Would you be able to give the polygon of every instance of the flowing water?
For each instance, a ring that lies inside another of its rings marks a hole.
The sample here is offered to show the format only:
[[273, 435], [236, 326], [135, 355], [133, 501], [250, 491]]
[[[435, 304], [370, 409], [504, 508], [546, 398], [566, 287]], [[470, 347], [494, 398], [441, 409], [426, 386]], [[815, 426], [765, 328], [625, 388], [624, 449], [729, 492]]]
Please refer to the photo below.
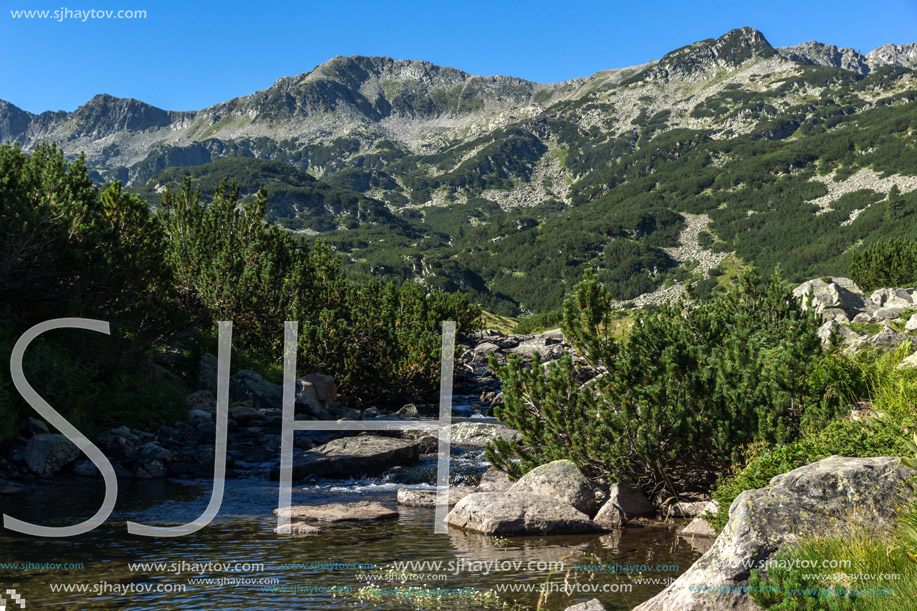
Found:
[[[665, 588], [665, 580], [677, 577], [701, 554], [689, 542], [675, 535], [675, 525], [646, 526], [603, 535], [496, 538], [450, 530], [446, 535], [433, 534], [434, 509], [399, 507], [399, 519], [331, 528], [317, 536], [294, 538], [275, 535], [272, 511], [277, 505], [278, 485], [264, 478], [266, 464], [227, 482], [220, 514], [210, 525], [193, 535], [168, 539], [151, 539], [127, 534], [125, 521], [164, 525], [188, 523], [202, 513], [210, 497], [211, 481], [129, 480], [119, 482], [119, 500], [110, 520], [89, 534], [65, 539], [40, 539], [0, 530], [0, 588], [15, 589], [31, 609], [119, 609], [144, 610], [235, 609], [262, 611], [285, 609], [482, 609], [491, 606], [495, 597], [524, 609], [537, 607], [541, 588], [553, 590], [539, 608], [551, 611], [597, 597], [610, 609], [628, 609]], [[69, 525], [92, 516], [102, 500], [103, 487], [100, 481], [75, 477], [36, 485], [27, 496], [1, 498], [3, 514], [47, 525]], [[395, 468], [377, 479], [294, 486], [293, 505], [375, 500], [393, 508], [398, 487], [430, 488], [435, 476], [435, 460], [410, 468]], [[487, 467], [480, 450], [456, 449], [452, 455], [453, 483], [458, 484]], [[391, 570], [394, 562], [442, 562], [441, 568], [416, 568], [404, 575]], [[45, 570], [10, 568], [15, 562], [46, 566]], [[46, 568], [50, 564], [76, 565], [82, 568]], [[569, 594], [558, 590], [566, 583], [577, 589]], [[161, 566], [130, 567], [135, 563], [165, 563]], [[641, 572], [620, 569], [645, 564]], [[467, 408], [457, 405], [457, 414], [467, 415]], [[546, 564], [563, 561], [563, 570]]]

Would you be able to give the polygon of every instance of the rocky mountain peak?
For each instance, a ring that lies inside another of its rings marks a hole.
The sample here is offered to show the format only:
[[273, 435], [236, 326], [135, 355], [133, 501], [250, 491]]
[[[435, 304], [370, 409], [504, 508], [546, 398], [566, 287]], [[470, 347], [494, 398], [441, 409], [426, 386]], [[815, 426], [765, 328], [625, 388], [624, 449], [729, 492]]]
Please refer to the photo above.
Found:
[[6, 101], [0, 100], [0, 143], [8, 141], [19, 142], [21, 145], [24, 134], [27, 129], [32, 118], [31, 114]]
[[855, 72], [862, 75], [867, 75], [870, 71], [870, 66], [866, 56], [851, 48], [841, 48], [815, 41], [809, 41], [798, 45], [780, 48], [776, 51], [783, 57], [799, 64], [837, 67]]
[[870, 63], [877, 67], [884, 65], [894, 65], [903, 66], [909, 68], [917, 68], [917, 43], [911, 43], [902, 45], [886, 44], [881, 46], [868, 53], [866, 56]]
[[74, 112], [73, 117], [77, 120], [74, 132], [75, 136], [88, 136], [99, 138], [125, 130], [132, 131], [143, 131], [148, 129], [168, 126], [172, 120], [170, 113], [146, 103], [130, 98], [120, 98], [107, 94], [98, 94]]
[[732, 69], [752, 59], [772, 57], [776, 52], [760, 31], [750, 27], [743, 27], [731, 30], [717, 39], [706, 39], [678, 49], [667, 54], [655, 64], [636, 76], [633, 80], [687, 81], [692, 82], [702, 80], [723, 69]]

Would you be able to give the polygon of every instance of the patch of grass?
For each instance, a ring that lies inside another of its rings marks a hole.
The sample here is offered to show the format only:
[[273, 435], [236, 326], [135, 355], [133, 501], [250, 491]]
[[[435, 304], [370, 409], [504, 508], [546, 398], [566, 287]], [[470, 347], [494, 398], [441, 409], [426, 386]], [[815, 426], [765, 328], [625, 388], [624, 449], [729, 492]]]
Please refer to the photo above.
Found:
[[484, 310], [482, 313], [477, 326], [483, 329], [492, 329], [505, 334], [513, 333], [519, 322], [509, 316], [503, 316]]
[[882, 331], [883, 327], [882, 323], [869, 322], [867, 323], [847, 323], [847, 328], [856, 333], [862, 335], [874, 335]]
[[[900, 515], [897, 529], [889, 534], [872, 532], [861, 527], [853, 527], [847, 532], [818, 537], [807, 537], [795, 545], [776, 554], [774, 566], [769, 568], [765, 579], [758, 570], [753, 570], [750, 581], [752, 598], [765, 609], [822, 609], [888, 611], [908, 608], [917, 598], [917, 565], [908, 556], [914, 543], [907, 531], [908, 525], [917, 519], [917, 511], [912, 503], [908, 502]], [[823, 569], [795, 568], [803, 565], [808, 566], [841, 566], [842, 568]]]

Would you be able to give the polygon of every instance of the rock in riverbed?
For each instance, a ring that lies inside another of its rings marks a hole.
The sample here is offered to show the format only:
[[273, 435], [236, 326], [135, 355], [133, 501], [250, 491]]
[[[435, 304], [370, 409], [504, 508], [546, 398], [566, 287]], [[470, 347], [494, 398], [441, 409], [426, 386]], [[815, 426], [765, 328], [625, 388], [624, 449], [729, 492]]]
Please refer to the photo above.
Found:
[[490, 492], [470, 494], [462, 499], [448, 515], [446, 521], [451, 526], [488, 535], [521, 535], [570, 534], [600, 532], [601, 528], [592, 522], [590, 518], [567, 503], [548, 497], [529, 494]]
[[320, 528], [301, 522], [295, 522], [288, 525], [279, 526], [274, 529], [275, 534], [294, 536], [310, 536], [320, 534], [324, 531]]
[[[370, 435], [360, 436], [335, 439], [304, 454], [293, 466], [293, 480], [299, 480], [311, 475], [321, 478], [339, 479], [344, 478], [377, 475], [395, 466], [402, 466], [415, 463], [419, 458], [417, 443], [393, 438]], [[270, 478], [275, 481], [279, 479], [279, 466], [271, 471]]]
[[[435, 507], [437, 490], [422, 490], [406, 488], [399, 488], [397, 492], [397, 501], [399, 505], [418, 507], [426, 507], [430, 508]], [[448, 499], [449, 505], [455, 505], [463, 498], [475, 492], [475, 488], [465, 487], [454, 487], [449, 489], [449, 494]]]
[[524, 475], [509, 489], [509, 493], [531, 494], [553, 498], [572, 506], [579, 511], [591, 517], [596, 513], [595, 495], [591, 485], [572, 461], [566, 460], [558, 460], [540, 466], [530, 471]]
[[397, 519], [399, 515], [397, 511], [388, 508], [377, 502], [361, 501], [352, 503], [337, 503], [309, 506], [293, 506], [286, 510], [277, 509], [273, 511], [274, 515], [290, 514], [291, 520], [308, 523], [329, 523], [375, 521], [390, 519]]
[[63, 468], [76, 460], [81, 454], [80, 449], [65, 436], [61, 434], [39, 434], [33, 436], [28, 442], [25, 448], [24, 458], [29, 468], [36, 474], [40, 476], [52, 476]]

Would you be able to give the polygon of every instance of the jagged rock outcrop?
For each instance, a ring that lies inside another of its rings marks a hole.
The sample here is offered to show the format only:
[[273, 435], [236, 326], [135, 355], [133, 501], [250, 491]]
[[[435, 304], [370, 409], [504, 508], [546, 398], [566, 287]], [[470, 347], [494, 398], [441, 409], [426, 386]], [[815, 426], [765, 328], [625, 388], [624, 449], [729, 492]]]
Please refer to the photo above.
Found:
[[900, 45], [895, 45], [890, 43], [878, 47], [867, 54], [866, 56], [871, 65], [877, 67], [887, 65], [904, 66], [902, 67], [913, 68], [917, 67], [917, 43], [912, 43]]
[[810, 41], [801, 44], [787, 47], [778, 48], [777, 52], [788, 60], [803, 64], [836, 67], [852, 71], [865, 76], [870, 73], [870, 66], [866, 56], [851, 48], [839, 48], [835, 46], [814, 41]]

